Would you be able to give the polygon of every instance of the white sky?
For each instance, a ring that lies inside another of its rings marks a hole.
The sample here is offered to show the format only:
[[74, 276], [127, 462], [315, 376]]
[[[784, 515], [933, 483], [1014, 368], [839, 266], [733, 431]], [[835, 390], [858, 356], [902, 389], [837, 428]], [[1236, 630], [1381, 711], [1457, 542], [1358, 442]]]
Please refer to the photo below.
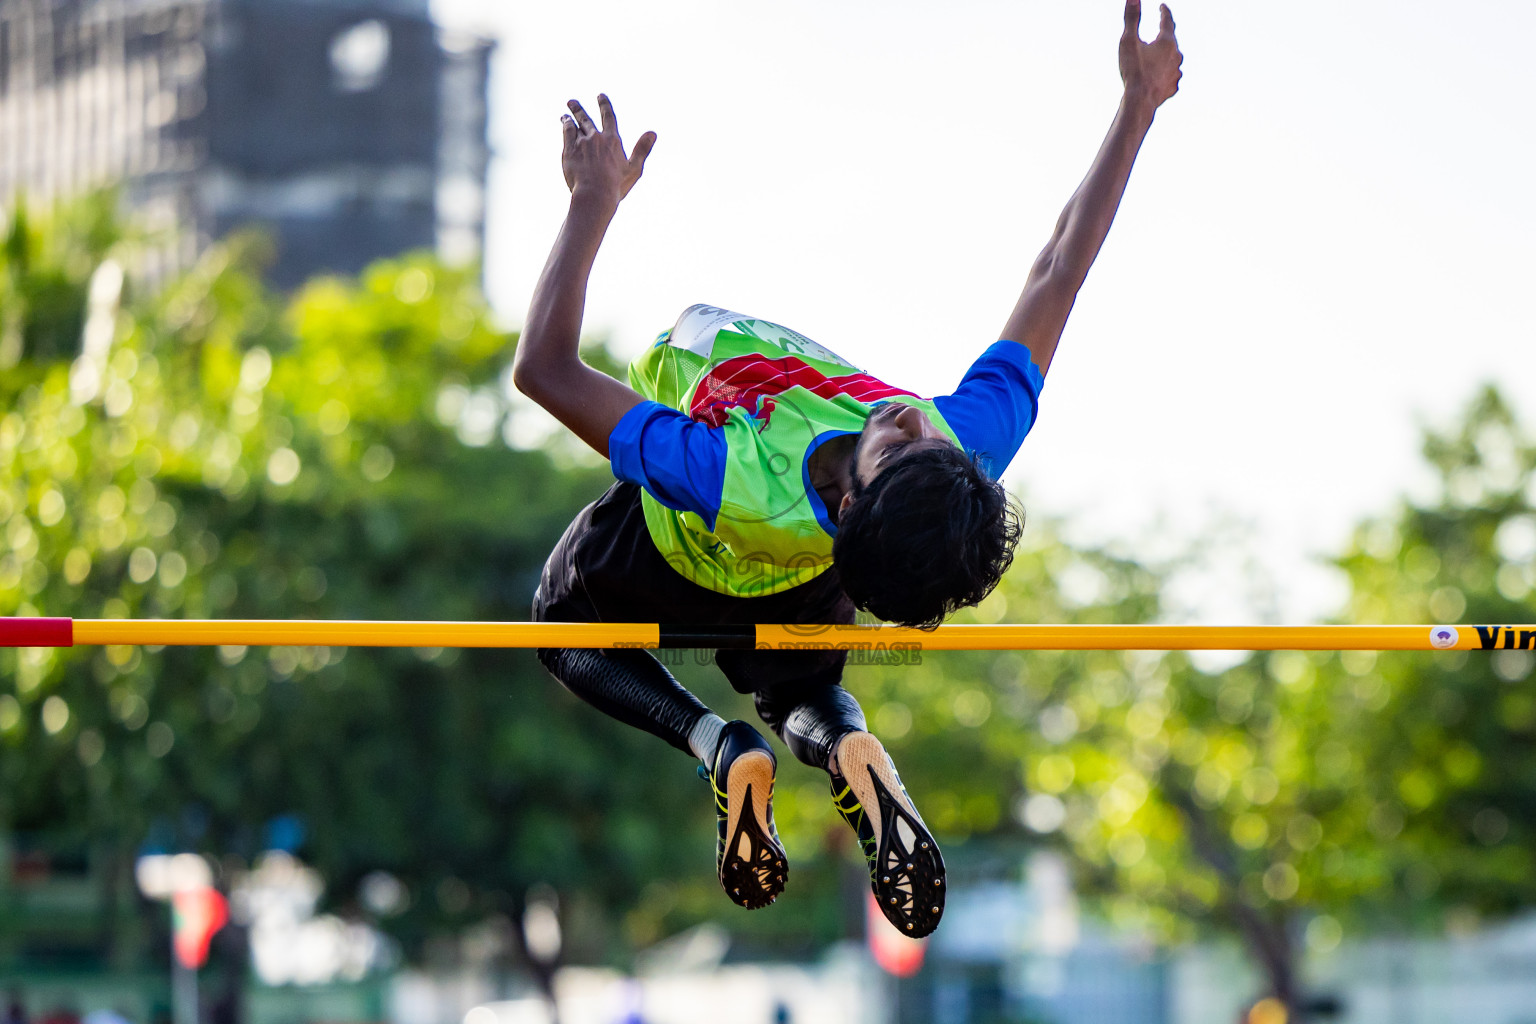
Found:
[[[1483, 380], [1497, 380], [1536, 423], [1536, 352], [1528, 301], [1536, 292], [1535, 4], [1312, 0], [1278, 5], [1184, 0], [1173, 7], [1185, 56], [1183, 91], [1160, 111], [1105, 249], [1084, 288], [1042, 395], [1041, 419], [1007, 477], [1034, 513], [1065, 517], [1072, 537], [1154, 556], [1210, 536], [1224, 520], [1252, 524], [1245, 548], [1279, 581], [1282, 616], [1299, 621], [1328, 613], [1340, 590], [1314, 559], [1341, 546], [1352, 524], [1426, 484], [1418, 453], [1420, 424], [1448, 422]], [[483, 27], [501, 41], [493, 85], [487, 286], [494, 306], [517, 326], [565, 209], [558, 121], [565, 99], [612, 95], [626, 140], [655, 129], [661, 141], [609, 234], [591, 283], [586, 327], [632, 355], [692, 302], [714, 303], [793, 326], [891, 383], [926, 394], [947, 392], [1002, 326], [1032, 260], [1091, 160], [1117, 104], [1118, 0], [866, 0], [825, 2], [436, 0], [445, 22]], [[1250, 579], [1233, 570], [1188, 589], [1191, 617], [1232, 622], [1265, 614], [1239, 600]], [[1146, 36], [1155, 31], [1156, 5], [1147, 0]]]

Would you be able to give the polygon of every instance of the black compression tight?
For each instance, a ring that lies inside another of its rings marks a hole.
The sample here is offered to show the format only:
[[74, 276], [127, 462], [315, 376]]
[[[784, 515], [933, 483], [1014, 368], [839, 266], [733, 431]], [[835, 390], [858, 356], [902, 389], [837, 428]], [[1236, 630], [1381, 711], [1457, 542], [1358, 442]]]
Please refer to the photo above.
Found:
[[613, 718], [656, 735], [681, 750], [691, 753], [687, 738], [691, 728], [709, 709], [679, 683], [654, 657], [640, 649], [539, 649], [538, 655], [541, 662], [569, 691]]
[[[683, 751], [692, 754], [687, 738], [692, 728], [710, 709], [684, 688], [658, 660], [643, 650], [542, 649], [537, 652], [541, 662], [572, 693], [615, 719], [653, 734]], [[825, 770], [834, 745], [845, 734], [866, 729], [864, 716], [852, 694], [839, 685], [825, 684], [783, 693], [753, 695], [759, 715], [782, 738], [798, 760]]]
[[781, 715], [776, 707], [758, 699], [758, 710], [761, 717], [783, 740], [797, 759], [810, 766], [826, 769], [832, 752], [840, 738], [850, 732], [867, 730], [862, 710], [851, 693], [840, 685], [827, 685], [808, 690], [804, 696]]

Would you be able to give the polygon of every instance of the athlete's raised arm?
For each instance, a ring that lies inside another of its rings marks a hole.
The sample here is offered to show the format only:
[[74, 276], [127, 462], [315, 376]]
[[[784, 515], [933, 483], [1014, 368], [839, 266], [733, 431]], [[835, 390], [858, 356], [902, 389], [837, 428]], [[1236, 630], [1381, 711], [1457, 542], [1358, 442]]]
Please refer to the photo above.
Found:
[[623, 415], [644, 400], [635, 390], [582, 362], [578, 349], [588, 279], [600, 244], [620, 202], [638, 180], [657, 136], [645, 132], [626, 157], [611, 103], [604, 94], [598, 100], [602, 125], [600, 130], [577, 101], [569, 101], [570, 114], [561, 117], [564, 135], [562, 166], [571, 197], [569, 212], [537, 285], [513, 362], [513, 379], [517, 388], [540, 405], [606, 458], [609, 436]]
[[1026, 345], [1040, 371], [1047, 371], [1078, 292], [1110, 229], [1136, 157], [1158, 107], [1177, 92], [1182, 60], [1169, 7], [1161, 5], [1160, 31], [1151, 43], [1144, 43], [1139, 36], [1140, 0], [1128, 0], [1125, 10], [1125, 28], [1119, 44], [1119, 65], [1125, 90], [1110, 130], [1084, 181], [1066, 205], [1051, 238], [1032, 266], [1022, 293], [1000, 337]]

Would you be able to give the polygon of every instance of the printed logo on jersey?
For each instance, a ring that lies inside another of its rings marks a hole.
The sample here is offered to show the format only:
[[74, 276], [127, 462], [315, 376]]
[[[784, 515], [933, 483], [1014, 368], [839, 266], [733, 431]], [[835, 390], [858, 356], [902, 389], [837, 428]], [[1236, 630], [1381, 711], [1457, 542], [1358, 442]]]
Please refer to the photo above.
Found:
[[696, 421], [719, 427], [726, 422], [731, 408], [744, 408], [765, 426], [770, 420], [776, 405], [775, 397], [792, 388], [800, 387], [826, 400], [845, 394], [866, 405], [898, 396], [921, 397], [912, 392], [896, 388], [862, 372], [829, 377], [794, 356], [775, 358], [752, 354], [732, 358], [715, 365], [699, 383], [690, 402], [689, 415]]

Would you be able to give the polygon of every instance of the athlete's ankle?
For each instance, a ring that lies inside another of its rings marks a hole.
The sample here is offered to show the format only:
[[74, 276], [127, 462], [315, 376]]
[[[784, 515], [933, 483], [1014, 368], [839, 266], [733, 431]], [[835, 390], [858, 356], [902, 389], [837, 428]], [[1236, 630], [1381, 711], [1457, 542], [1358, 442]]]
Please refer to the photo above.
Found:
[[727, 723], [717, 715], [706, 711], [690, 729], [687, 740], [692, 751], [706, 767], [712, 767], [722, 731]]

